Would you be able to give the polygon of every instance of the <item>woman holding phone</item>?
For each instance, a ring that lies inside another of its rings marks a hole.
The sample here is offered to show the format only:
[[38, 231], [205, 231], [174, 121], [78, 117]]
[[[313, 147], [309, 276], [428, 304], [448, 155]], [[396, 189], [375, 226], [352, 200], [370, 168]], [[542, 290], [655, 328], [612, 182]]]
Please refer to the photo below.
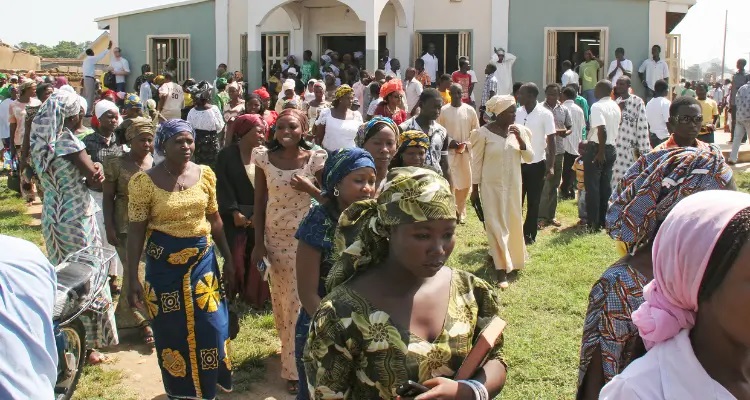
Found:
[[[389, 172], [384, 189], [377, 199], [355, 202], [340, 216], [339, 225], [347, 226], [360, 222], [370, 228], [360, 230], [356, 241], [341, 256], [330, 273], [327, 284], [329, 293], [313, 316], [304, 358], [309, 388], [314, 398], [395, 399], [401, 386], [413, 388], [409, 381], [423, 385], [428, 389], [419, 399], [491, 398], [499, 394], [506, 380], [506, 367], [501, 354], [502, 337], [499, 329], [484, 349], [476, 345], [482, 332], [501, 323], [498, 298], [489, 284], [469, 273], [454, 270], [444, 265], [455, 247], [456, 207], [448, 182], [434, 171], [420, 168], [397, 168]], [[473, 368], [461, 368], [470, 353], [488, 361]], [[468, 377], [456, 380], [456, 375]]]

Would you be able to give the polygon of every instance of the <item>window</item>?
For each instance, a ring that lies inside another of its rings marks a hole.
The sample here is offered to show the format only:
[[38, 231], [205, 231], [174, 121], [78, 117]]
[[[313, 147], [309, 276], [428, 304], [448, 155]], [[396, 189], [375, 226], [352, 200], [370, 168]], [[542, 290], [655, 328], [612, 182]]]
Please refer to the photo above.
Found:
[[263, 34], [261, 37], [261, 53], [263, 57], [264, 72], [263, 73], [264, 79], [268, 77], [268, 73], [270, 73], [272, 66], [277, 63], [280, 65], [285, 61], [289, 54], [290, 49], [289, 46], [290, 39], [288, 34]]
[[561, 82], [562, 64], [566, 60], [571, 61], [575, 69], [584, 60], [583, 56], [586, 50], [591, 50], [594, 55], [602, 59], [605, 64], [598, 74], [600, 79], [606, 76], [606, 71], [609, 66], [606, 59], [608, 52], [608, 28], [599, 29], [573, 28], [546, 28], [545, 54], [546, 58], [544, 69], [544, 83]]
[[248, 77], [248, 34], [246, 33], [241, 35], [240, 40], [240, 57], [241, 63], [240, 70], [247, 81]]
[[[436, 48], [435, 54], [438, 56], [438, 76], [446, 73], [450, 74], [458, 69], [458, 58], [463, 57], [471, 58], [471, 51], [472, 47], [471, 32], [461, 31], [463, 32], [443, 33], [417, 33], [415, 36], [415, 43], [414, 47], [416, 54], [412, 55], [414, 60], [423, 56], [427, 49], [427, 45], [432, 42]], [[413, 64], [413, 60], [410, 60], [409, 66]]]
[[189, 35], [171, 37], [165, 36], [150, 36], [147, 38], [148, 42], [148, 60], [147, 62], [155, 73], [159, 74], [165, 71], [170, 70], [174, 72], [176, 76], [174, 77], [176, 82], [182, 82], [190, 77], [190, 40]]

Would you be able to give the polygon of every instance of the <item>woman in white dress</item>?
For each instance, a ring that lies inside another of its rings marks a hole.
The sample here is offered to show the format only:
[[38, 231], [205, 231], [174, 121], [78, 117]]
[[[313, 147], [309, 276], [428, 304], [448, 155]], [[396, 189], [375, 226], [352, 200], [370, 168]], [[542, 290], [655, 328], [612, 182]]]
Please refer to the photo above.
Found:
[[197, 164], [210, 166], [213, 170], [217, 160], [219, 149], [219, 133], [223, 130], [225, 123], [222, 113], [217, 106], [210, 104], [212, 86], [208, 83], [203, 81], [188, 90], [194, 97], [194, 108], [188, 113], [187, 120], [193, 127], [196, 133], [195, 145], [194, 162]]
[[316, 143], [321, 146], [329, 152], [343, 148], [351, 148], [356, 147], [355, 142], [355, 138], [360, 127], [363, 123], [361, 113], [349, 110], [354, 98], [353, 89], [347, 85], [343, 85], [336, 89], [332, 103], [332, 108], [325, 109], [321, 111], [318, 118], [315, 122], [313, 131], [316, 138]]
[[485, 227], [488, 238], [489, 253], [497, 273], [498, 286], [504, 289], [508, 287], [508, 274], [523, 268], [527, 257], [523, 233], [521, 163], [532, 161], [534, 154], [529, 144], [531, 133], [526, 127], [514, 124], [516, 111], [516, 103], [513, 96], [493, 96], [486, 104], [486, 112], [491, 122], [477, 130], [473, 131], [470, 137], [472, 157], [472, 192], [471, 199], [474, 205], [481, 201], [485, 215]]

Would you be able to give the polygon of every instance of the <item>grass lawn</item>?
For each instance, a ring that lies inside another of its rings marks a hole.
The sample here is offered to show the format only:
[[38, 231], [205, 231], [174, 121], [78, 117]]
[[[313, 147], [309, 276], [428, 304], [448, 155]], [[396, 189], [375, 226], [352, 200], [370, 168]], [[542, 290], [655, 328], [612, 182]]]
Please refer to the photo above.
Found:
[[[518, 280], [507, 290], [500, 293], [502, 304], [501, 317], [507, 321], [504, 353], [509, 367], [508, 380], [501, 399], [569, 399], [574, 397], [577, 378], [578, 355], [584, 315], [590, 288], [603, 271], [618, 258], [612, 240], [604, 233], [593, 235], [585, 234], [574, 226], [577, 221], [577, 210], [573, 200], [560, 203], [558, 216], [564, 225], [562, 229], [547, 229], [540, 233], [537, 243], [529, 247], [530, 261]], [[271, 314], [267, 312], [262, 314], [245, 314], [240, 335], [232, 345], [235, 370], [236, 393], [263, 381], [262, 360], [275, 353], [278, 343]], [[467, 223], [459, 228], [457, 245], [449, 263], [451, 267], [470, 271], [487, 279], [492, 280], [492, 271], [485, 268], [486, 238], [482, 226], [472, 214]], [[6, 191], [4, 179], [0, 179], [0, 232], [42, 243], [38, 228], [25, 227], [30, 218], [20, 214], [25, 205]], [[116, 373], [103, 373], [97, 368], [87, 368], [77, 398], [88, 399], [99, 397], [112, 398], [106, 395], [108, 387], [116, 387], [119, 377]], [[735, 178], [739, 189], [750, 192], [750, 174], [737, 174]]]

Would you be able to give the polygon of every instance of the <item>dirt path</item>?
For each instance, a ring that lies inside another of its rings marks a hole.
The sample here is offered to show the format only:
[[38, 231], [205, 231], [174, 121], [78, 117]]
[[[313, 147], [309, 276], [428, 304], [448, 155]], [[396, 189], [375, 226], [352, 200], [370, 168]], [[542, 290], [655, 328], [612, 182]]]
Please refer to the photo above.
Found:
[[[158, 366], [156, 353], [151, 351], [146, 346], [126, 344], [116, 347], [104, 353], [115, 361], [105, 365], [101, 368], [121, 371], [124, 377], [120, 384], [135, 391], [139, 394], [138, 400], [166, 400], [161, 377], [161, 372]], [[242, 399], [265, 400], [293, 400], [294, 396], [287, 394], [285, 390], [285, 382], [280, 377], [280, 363], [278, 357], [273, 357], [266, 360], [266, 374], [264, 379], [251, 384], [251, 389], [240, 393], [221, 394], [220, 399], [225, 400], [238, 400]], [[121, 341], [132, 343], [137, 332], [121, 332]]]
[[[114, 362], [101, 366], [105, 369], [122, 371], [123, 377], [120, 385], [138, 393], [138, 400], [167, 400], [164, 390], [156, 354], [144, 345], [133, 345], [140, 341], [140, 333], [133, 330], [120, 331], [121, 344], [104, 352]], [[252, 383], [250, 390], [238, 393], [223, 394], [219, 397], [223, 400], [238, 400], [242, 399], [265, 400], [293, 400], [295, 397], [287, 393], [285, 387], [286, 381], [280, 378], [280, 361], [278, 357], [271, 357], [265, 361], [265, 377], [261, 380]], [[42, 208], [41, 202], [38, 200], [29, 205], [26, 213], [32, 217], [31, 226], [39, 226]]]

